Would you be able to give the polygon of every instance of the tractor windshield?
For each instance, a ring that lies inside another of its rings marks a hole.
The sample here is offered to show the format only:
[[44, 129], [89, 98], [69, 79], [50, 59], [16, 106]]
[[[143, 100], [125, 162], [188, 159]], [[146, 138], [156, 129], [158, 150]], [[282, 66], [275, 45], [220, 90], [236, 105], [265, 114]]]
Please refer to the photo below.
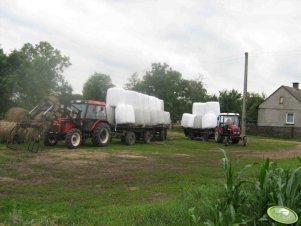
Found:
[[79, 117], [81, 118], [84, 118], [86, 112], [87, 106], [87, 104], [83, 103], [73, 103], [71, 107], [72, 111], [78, 112], [80, 109], [81, 113]]
[[239, 117], [236, 115], [222, 115], [221, 118], [221, 122], [225, 124], [226, 125], [235, 125], [239, 126]]

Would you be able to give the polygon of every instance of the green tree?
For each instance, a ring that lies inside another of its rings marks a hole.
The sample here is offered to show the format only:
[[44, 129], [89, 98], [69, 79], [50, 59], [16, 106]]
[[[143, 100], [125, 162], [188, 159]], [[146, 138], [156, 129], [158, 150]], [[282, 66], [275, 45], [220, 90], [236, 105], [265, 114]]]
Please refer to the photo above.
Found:
[[264, 93], [261, 94], [257, 93], [248, 93], [247, 96], [247, 110], [246, 108], [247, 116], [247, 122], [254, 123], [256, 123], [258, 118], [258, 107], [265, 99], [266, 98]]
[[155, 96], [163, 100], [164, 100], [165, 110], [170, 112], [173, 121], [177, 121], [181, 119], [183, 112], [191, 112], [192, 103], [206, 100], [207, 96], [207, 92], [200, 80], [186, 80], [182, 78], [182, 74], [180, 72], [173, 70], [170, 66], [165, 63], [153, 63], [150, 71], [147, 71], [143, 77], [140, 81], [136, 79], [135, 75], [132, 76], [126, 86], [132, 88], [132, 90], [138, 91], [150, 95]]
[[94, 74], [89, 77], [89, 78], [85, 83], [83, 87], [83, 96], [85, 99], [89, 99], [105, 101], [106, 95], [107, 90], [112, 87], [114, 87], [114, 86], [110, 77], [110, 76], [104, 74], [98, 73], [95, 72]]
[[233, 89], [229, 91], [227, 90], [219, 91], [219, 95], [218, 100], [220, 104], [221, 110], [221, 112], [228, 113], [237, 113], [241, 114], [242, 110], [242, 95], [236, 90]]
[[127, 82], [124, 86], [125, 89], [129, 90], [133, 90], [141, 83], [141, 79], [140, 79], [138, 74], [136, 72], [134, 73], [129, 77]]
[[54, 48], [47, 42], [40, 42], [39, 44], [33, 45], [29, 43], [24, 44], [20, 50], [15, 50], [7, 55], [4, 54], [2, 49], [0, 54], [1, 76], [1, 88], [7, 95], [3, 95], [6, 105], [15, 105], [27, 108], [30, 108], [40, 101], [44, 97], [48, 95], [55, 95], [57, 96], [72, 93], [72, 88], [64, 78], [63, 73], [64, 69], [71, 65], [68, 57], [61, 55], [60, 51]]

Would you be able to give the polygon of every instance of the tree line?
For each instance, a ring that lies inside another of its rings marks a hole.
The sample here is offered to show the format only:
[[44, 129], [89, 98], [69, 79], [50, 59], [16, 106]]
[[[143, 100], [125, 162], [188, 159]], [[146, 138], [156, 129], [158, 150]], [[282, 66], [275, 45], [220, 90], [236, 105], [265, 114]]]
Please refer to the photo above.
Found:
[[[24, 44], [20, 50], [14, 50], [10, 53], [6, 55], [0, 47], [0, 114], [4, 114], [11, 106], [20, 106], [29, 109], [41, 101], [43, 97], [50, 95], [54, 95], [58, 97], [62, 103], [66, 104], [73, 99], [86, 99], [105, 100], [107, 88], [116, 86], [112, 83], [111, 76], [96, 72], [90, 76], [83, 86], [82, 94], [74, 94], [71, 86], [65, 79], [63, 75], [64, 70], [71, 65], [69, 57], [62, 55], [60, 51], [51, 46], [48, 42], [41, 42], [35, 45], [28, 43]], [[209, 94], [200, 78], [189, 80], [183, 78], [181, 73], [172, 69], [167, 63], [153, 63], [150, 70], [146, 71], [141, 77], [136, 73], [130, 75], [124, 88], [155, 96], [163, 100], [165, 104], [165, 110], [170, 112], [173, 121], [180, 121], [183, 113], [192, 111], [192, 103], [196, 102], [219, 101], [221, 106], [221, 112], [232, 112], [241, 113], [242, 107], [242, 94], [236, 90], [224, 90], [220, 91], [218, 96]], [[258, 106], [265, 98], [265, 94], [252, 93], [248, 93], [247, 100], [247, 121], [252, 122], [257, 122], [257, 110]]]

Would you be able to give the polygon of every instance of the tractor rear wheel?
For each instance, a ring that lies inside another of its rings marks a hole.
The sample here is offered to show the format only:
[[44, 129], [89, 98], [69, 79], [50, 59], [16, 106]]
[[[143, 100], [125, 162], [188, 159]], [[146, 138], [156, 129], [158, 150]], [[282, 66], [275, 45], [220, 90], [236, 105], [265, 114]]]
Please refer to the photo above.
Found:
[[130, 131], [131, 132], [127, 132], [125, 136], [125, 142], [127, 145], [131, 145], [135, 144], [136, 140], [136, 136], [134, 132]]
[[66, 146], [71, 149], [75, 149], [79, 147], [81, 145], [82, 141], [82, 135], [80, 130], [75, 128], [74, 128], [70, 130], [69, 130], [66, 135], [65, 140]]
[[111, 131], [109, 125], [105, 123], [101, 123], [103, 124], [100, 124], [95, 128], [93, 133], [92, 136], [92, 142], [94, 146], [98, 146], [101, 147], [106, 146], [110, 143], [111, 139]]

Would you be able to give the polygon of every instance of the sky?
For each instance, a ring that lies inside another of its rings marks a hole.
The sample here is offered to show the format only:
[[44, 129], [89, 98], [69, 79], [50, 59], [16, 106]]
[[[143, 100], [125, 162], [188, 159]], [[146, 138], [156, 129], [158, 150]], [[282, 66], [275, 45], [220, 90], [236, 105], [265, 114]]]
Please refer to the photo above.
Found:
[[293, 82], [301, 82], [301, 0], [295, 0], [180, 0], [47, 0], [0, 0], [0, 46], [7, 54], [15, 49], [19, 49], [26, 43], [37, 44], [41, 41], [47, 41], [55, 48], [60, 50], [62, 55], [69, 56], [72, 66], [64, 70], [64, 77], [73, 87], [73, 93], [81, 93], [83, 85], [94, 72], [106, 74], [110, 76], [114, 85], [122, 87], [131, 75], [136, 72], [142, 78], [146, 71], [151, 70], [151, 63], [166, 63], [174, 70], [179, 71], [184, 79], [201, 79], [209, 94], [217, 94], [222, 90], [235, 89], [243, 93], [245, 56], [248, 51], [248, 91], [268, 95], [283, 85], [292, 86]]

